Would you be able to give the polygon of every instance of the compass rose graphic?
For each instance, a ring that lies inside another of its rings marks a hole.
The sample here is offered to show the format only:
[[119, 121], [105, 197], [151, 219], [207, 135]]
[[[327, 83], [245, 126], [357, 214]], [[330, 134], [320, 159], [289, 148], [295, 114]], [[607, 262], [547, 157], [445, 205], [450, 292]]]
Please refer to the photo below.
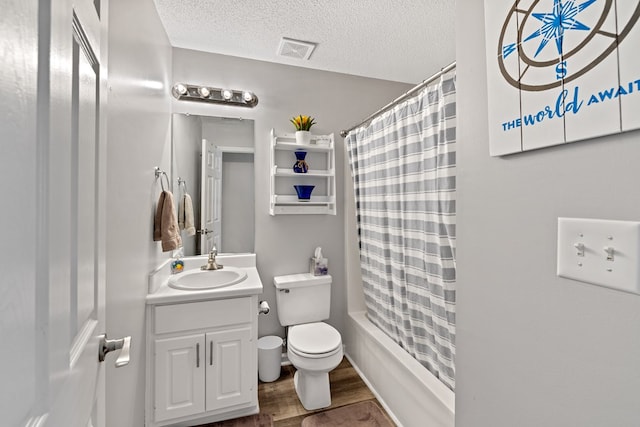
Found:
[[543, 23], [541, 27], [525, 39], [524, 42], [538, 37], [542, 37], [540, 44], [534, 56], [535, 57], [541, 52], [552, 38], [555, 39], [558, 55], [562, 54], [563, 39], [565, 30], [579, 30], [588, 31], [590, 28], [576, 19], [576, 16], [591, 5], [597, 0], [588, 0], [578, 6], [571, 0], [564, 3], [560, 0], [554, 0], [553, 12], [549, 13], [533, 13], [532, 16]]
[[[528, 91], [543, 91], [555, 88], [574, 80], [587, 73], [612, 53], [628, 34], [640, 17], [640, 0], [626, 0], [637, 2], [635, 12], [624, 22], [616, 22], [614, 0], [516, 0], [506, 18], [498, 41], [498, 64], [502, 75], [509, 84], [518, 89]], [[567, 63], [572, 65], [567, 69]]]

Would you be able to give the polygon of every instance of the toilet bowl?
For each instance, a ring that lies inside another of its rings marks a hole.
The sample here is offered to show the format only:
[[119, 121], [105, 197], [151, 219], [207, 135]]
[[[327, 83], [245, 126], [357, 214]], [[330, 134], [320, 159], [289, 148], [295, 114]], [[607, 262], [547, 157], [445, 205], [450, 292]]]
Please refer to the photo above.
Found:
[[338, 331], [328, 324], [321, 322], [290, 326], [288, 333], [288, 346], [287, 355], [289, 360], [297, 370], [294, 376], [294, 384], [296, 392], [304, 408], [308, 410], [313, 410], [327, 407], [331, 405], [329, 373], [339, 365], [343, 357], [343, 351], [341, 337]]
[[343, 357], [342, 339], [339, 332], [327, 323], [321, 322], [329, 318], [330, 308], [330, 288], [332, 280], [330, 275], [318, 276], [305, 273], [285, 276], [274, 277], [274, 284], [277, 290], [276, 297], [278, 315], [281, 325], [287, 327], [287, 355], [289, 360], [296, 369], [294, 380], [295, 389], [299, 399], [306, 410], [313, 410], [331, 406], [329, 372], [338, 366]]

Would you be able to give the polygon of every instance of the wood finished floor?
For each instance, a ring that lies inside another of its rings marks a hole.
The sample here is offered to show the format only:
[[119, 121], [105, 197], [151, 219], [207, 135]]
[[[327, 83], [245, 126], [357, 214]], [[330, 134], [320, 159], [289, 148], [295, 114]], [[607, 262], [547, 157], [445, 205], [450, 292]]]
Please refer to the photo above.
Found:
[[290, 365], [282, 367], [280, 379], [270, 383], [259, 382], [258, 395], [261, 413], [268, 413], [272, 416], [274, 427], [299, 427], [305, 417], [311, 414], [321, 412], [351, 404], [367, 401], [374, 401], [386, 415], [386, 413], [373, 394], [359, 376], [348, 360], [344, 358], [340, 365], [329, 374], [330, 378], [332, 403], [330, 407], [322, 410], [312, 411], [306, 411], [299, 401], [294, 388], [293, 379], [295, 368]]

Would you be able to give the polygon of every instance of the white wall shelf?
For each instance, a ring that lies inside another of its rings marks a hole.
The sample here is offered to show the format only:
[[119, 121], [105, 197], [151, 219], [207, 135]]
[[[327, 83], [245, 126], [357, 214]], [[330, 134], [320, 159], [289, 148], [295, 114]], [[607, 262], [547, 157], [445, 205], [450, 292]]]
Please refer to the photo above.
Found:
[[[285, 214], [336, 214], [335, 152], [334, 135], [312, 135], [310, 144], [296, 144], [294, 133], [277, 133], [272, 128], [270, 138], [270, 215]], [[296, 161], [294, 151], [307, 151], [306, 160], [309, 166], [308, 173], [297, 173], [293, 171], [293, 166]], [[307, 201], [299, 200], [294, 189], [293, 185], [315, 185], [311, 198]]]
[[[275, 166], [275, 176], [285, 177], [289, 177], [300, 178], [300, 174], [293, 171], [292, 168], [287, 169], [280, 167]], [[322, 177], [329, 177], [334, 176], [334, 171], [318, 170], [309, 169], [305, 176]]]

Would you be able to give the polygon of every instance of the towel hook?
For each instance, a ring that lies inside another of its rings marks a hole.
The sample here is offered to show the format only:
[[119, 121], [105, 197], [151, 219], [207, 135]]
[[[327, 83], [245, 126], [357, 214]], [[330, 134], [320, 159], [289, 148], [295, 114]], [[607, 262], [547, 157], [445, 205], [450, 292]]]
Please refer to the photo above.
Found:
[[186, 180], [185, 180], [180, 177], [178, 177], [178, 186], [182, 185], [184, 188], [184, 192], [185, 194], [188, 193], [187, 189]]
[[167, 184], [167, 188], [170, 188], [170, 182], [168, 176], [165, 171], [163, 171], [158, 167], [157, 166], [154, 168], [156, 180], [160, 177], [160, 180], [162, 191], [166, 191], [164, 185], [162, 178], [163, 175], [166, 180]]

